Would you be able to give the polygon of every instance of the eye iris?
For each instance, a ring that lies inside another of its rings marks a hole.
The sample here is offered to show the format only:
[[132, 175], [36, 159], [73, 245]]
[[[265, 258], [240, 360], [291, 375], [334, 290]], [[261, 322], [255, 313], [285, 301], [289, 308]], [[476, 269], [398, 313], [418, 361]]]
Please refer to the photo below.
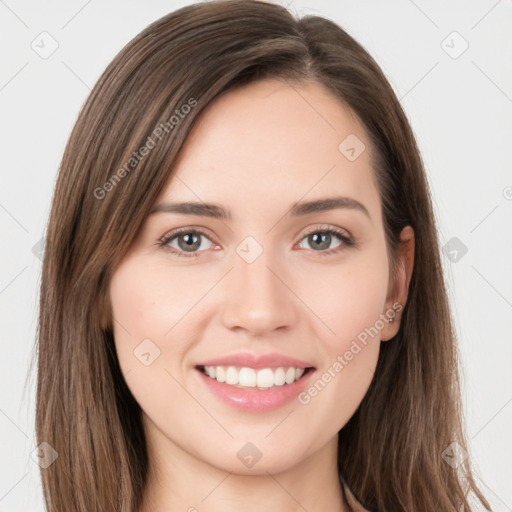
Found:
[[[314, 248], [316, 243], [316, 247], [316, 248], [323, 249], [325, 249], [329, 247], [331, 239], [331, 235], [328, 233], [315, 233], [309, 236], [309, 238], [310, 245]], [[320, 243], [318, 245], [317, 242], [318, 242]]]
[[[200, 235], [196, 234], [187, 234], [178, 236], [178, 244], [180, 248], [188, 252], [191, 252], [199, 248], [201, 244], [200, 241]], [[181, 243], [182, 239], [184, 242], [183, 244]]]

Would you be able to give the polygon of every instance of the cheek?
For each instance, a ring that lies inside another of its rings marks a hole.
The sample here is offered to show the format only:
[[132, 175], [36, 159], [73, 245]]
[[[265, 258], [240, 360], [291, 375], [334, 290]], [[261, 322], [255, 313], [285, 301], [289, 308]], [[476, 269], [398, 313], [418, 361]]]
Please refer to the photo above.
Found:
[[[308, 297], [308, 305], [311, 309], [323, 322], [325, 326], [319, 339], [323, 342], [324, 348], [331, 356], [347, 349], [355, 338], [364, 341], [365, 334], [371, 339], [376, 339], [375, 346], [380, 339], [380, 331], [384, 325], [378, 317], [384, 310], [388, 287], [388, 277], [387, 259], [377, 258], [372, 260], [366, 259], [349, 266], [340, 266], [338, 270], [334, 268], [323, 269], [318, 267], [314, 275], [304, 285], [303, 293]], [[375, 335], [375, 328], [379, 331], [379, 335]], [[367, 335], [370, 330], [372, 335]]]
[[[385, 310], [389, 276], [386, 258], [376, 257], [383, 253], [379, 250], [374, 257], [361, 259], [352, 265], [340, 266], [338, 270], [331, 268], [323, 270], [319, 267], [314, 279], [306, 281], [304, 292], [309, 298], [308, 305], [323, 322], [315, 337], [319, 342], [323, 365], [319, 368], [317, 379], [303, 397], [302, 403], [306, 405], [311, 401], [315, 403], [314, 407], [325, 407], [323, 421], [330, 417], [333, 425], [341, 426], [346, 423], [365, 395], [373, 377], [380, 350], [380, 332], [385, 324], [381, 317]], [[333, 402], [338, 405], [333, 409]]]
[[171, 360], [176, 361], [176, 354], [183, 350], [179, 338], [173, 337], [172, 354], [168, 346], [174, 327], [185, 317], [190, 307], [186, 291], [191, 289], [182, 285], [176, 286], [176, 280], [168, 281], [162, 273], [157, 262], [151, 265], [134, 258], [125, 260], [116, 270], [110, 282], [110, 298], [112, 307], [115, 344], [120, 364], [123, 372], [134, 371], [129, 378], [133, 379], [142, 369], [147, 378], [149, 374], [148, 369], [166, 368]]
[[191, 321], [190, 313], [198, 299], [206, 293], [211, 286], [211, 282], [198, 272], [184, 272], [182, 268], [174, 273], [160, 261], [145, 261], [134, 258], [125, 260], [117, 269], [111, 280], [110, 287], [110, 297], [114, 319], [115, 338], [121, 352], [126, 351], [125, 342], [139, 343], [146, 338], [153, 340], [161, 349], [173, 338], [173, 352], [179, 352], [182, 348], [175, 334]]
[[[120, 366], [128, 386], [136, 400], [148, 416], [160, 418], [163, 423], [170, 420], [172, 411], [183, 410], [190, 406], [181, 388], [172, 377], [181, 378], [181, 368], [189, 345], [190, 333], [187, 329], [187, 322], [192, 322], [190, 310], [198, 298], [202, 283], [190, 283], [163, 269], [159, 261], [145, 261], [141, 258], [131, 257], [121, 263], [112, 277], [110, 284], [110, 294], [113, 316], [115, 346]], [[172, 403], [173, 407], [161, 407], [166, 404]]]
[[325, 276], [325, 286], [315, 288], [316, 292], [311, 297], [311, 307], [328, 327], [321, 327], [316, 336], [320, 346], [318, 348], [322, 353], [322, 364], [310, 386], [297, 399], [307, 413], [312, 430], [323, 429], [327, 435], [335, 435], [348, 421], [360, 404], [367, 392], [372, 380], [377, 363], [380, 349], [380, 331], [384, 325], [380, 318], [387, 297], [388, 275], [386, 264], [377, 261], [370, 265], [353, 266], [350, 270], [330, 271]]

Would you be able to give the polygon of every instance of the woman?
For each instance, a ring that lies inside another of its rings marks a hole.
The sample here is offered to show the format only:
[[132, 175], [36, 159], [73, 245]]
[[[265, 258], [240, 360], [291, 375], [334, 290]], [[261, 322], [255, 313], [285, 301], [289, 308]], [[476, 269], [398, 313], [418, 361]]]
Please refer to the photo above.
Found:
[[232, 0], [190, 5], [159, 19], [130, 42], [106, 69], [81, 111], [63, 156], [50, 217], [41, 289], [36, 432], [59, 456], [42, 474], [47, 510], [288, 510], [469, 511], [472, 494], [491, 509], [473, 480], [461, 418], [456, 346], [440, 263], [437, 237], [425, 174], [411, 128], [384, 74], [365, 50], [337, 25], [316, 15], [295, 19], [285, 8], [265, 2]]

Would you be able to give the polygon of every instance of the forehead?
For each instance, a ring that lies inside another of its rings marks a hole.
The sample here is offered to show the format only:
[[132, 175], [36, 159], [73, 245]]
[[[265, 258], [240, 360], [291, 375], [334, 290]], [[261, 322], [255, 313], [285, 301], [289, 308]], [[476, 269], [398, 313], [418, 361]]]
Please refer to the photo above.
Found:
[[303, 82], [294, 85], [271, 79], [252, 83], [223, 94], [205, 109], [187, 138], [171, 176], [159, 198], [167, 200], [218, 202], [230, 208], [236, 217], [237, 210], [255, 213], [278, 204], [282, 207], [300, 200], [310, 200], [325, 196], [342, 195], [363, 202], [373, 216], [379, 216], [380, 202], [373, 175], [370, 143], [364, 127], [349, 108], [321, 85], [315, 82]]

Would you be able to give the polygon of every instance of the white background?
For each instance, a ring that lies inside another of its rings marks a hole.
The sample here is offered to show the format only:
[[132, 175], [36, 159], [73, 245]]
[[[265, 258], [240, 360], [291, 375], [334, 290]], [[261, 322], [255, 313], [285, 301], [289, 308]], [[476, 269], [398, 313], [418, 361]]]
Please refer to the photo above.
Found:
[[[381, 65], [406, 110], [418, 140], [427, 169], [439, 221], [441, 245], [456, 236], [469, 250], [455, 262], [443, 255], [464, 366], [464, 403], [472, 456], [487, 495], [496, 511], [512, 510], [511, 426], [512, 422], [512, 382], [510, 378], [512, 315], [512, 238], [511, 233], [512, 193], [512, 77], [511, 0], [452, 1], [400, 0], [329, 1], [293, 0], [288, 6], [293, 12], [319, 14], [333, 19], [361, 42]], [[44, 511], [37, 464], [30, 458], [34, 447], [34, 374], [27, 375], [34, 344], [41, 262], [32, 249], [43, 236], [58, 165], [78, 111], [101, 72], [124, 45], [150, 22], [189, 2], [168, 1], [58, 0], [34, 1], [0, 0], [0, 42], [2, 50], [0, 68], [0, 170], [1, 174], [0, 205], [1, 236], [0, 295], [1, 346], [0, 371], [1, 386], [0, 411], [0, 511]], [[57, 50], [44, 60], [30, 45], [44, 45], [47, 50], [51, 49], [52, 37], [58, 44]]]

